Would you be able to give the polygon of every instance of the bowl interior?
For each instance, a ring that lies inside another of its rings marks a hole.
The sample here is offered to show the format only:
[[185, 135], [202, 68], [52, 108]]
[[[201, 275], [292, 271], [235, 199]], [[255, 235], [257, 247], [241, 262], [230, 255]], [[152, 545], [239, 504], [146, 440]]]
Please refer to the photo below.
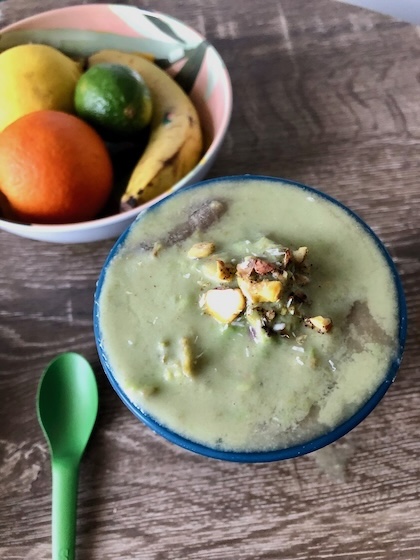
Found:
[[[1, 31], [1, 50], [29, 42], [45, 43], [61, 50], [70, 56], [83, 57], [105, 48], [116, 49], [129, 52], [147, 52], [155, 57], [155, 62], [175, 79], [191, 97], [198, 111], [204, 135], [205, 148], [201, 160], [191, 172], [175, 184], [169, 192], [201, 179], [209, 169], [223, 140], [229, 123], [232, 104], [231, 84], [228, 72], [219, 54], [199, 33], [180, 21], [167, 15], [130, 6], [109, 4], [87, 4], [51, 10], [10, 25]], [[0, 218], [0, 228], [28, 237], [57, 242], [76, 242], [91, 241], [116, 236], [122, 232], [138, 213], [169, 193], [165, 193], [159, 197], [134, 209], [82, 223], [57, 225], [21, 224]]]
[[[121, 399], [134, 415], [141, 420], [155, 432], [173, 443], [191, 451], [212, 458], [236, 462], [266, 462], [286, 459], [296, 457], [319, 449], [337, 440], [359, 424], [378, 404], [394, 380], [401, 362], [406, 337], [407, 323], [407, 312], [404, 291], [396, 267], [386, 248], [370, 227], [355, 213], [335, 199], [315, 189], [296, 182], [271, 177], [246, 175], [242, 176], [212, 179], [188, 186], [187, 190], [199, 189], [203, 186], [233, 181], [245, 182], [253, 180], [268, 181], [292, 185], [305, 190], [309, 195], [314, 194], [330, 202], [346, 212], [373, 240], [390, 270], [395, 287], [397, 297], [398, 317], [398, 338], [397, 349], [390, 363], [387, 371], [381, 383], [367, 401], [349, 418], [333, 429], [322, 435], [300, 444], [271, 451], [251, 452], [233, 452], [212, 448], [190, 440], [169, 429], [161, 424], [133, 403], [118, 382], [108, 359], [106, 349], [103, 345], [99, 321], [100, 310], [99, 301], [108, 266], [123, 246], [128, 235], [137, 222], [141, 221], [146, 213], [139, 215], [133, 224], [119, 238], [109, 254], [101, 272], [98, 282], [94, 302], [94, 326], [95, 338], [100, 359], [105, 372], [111, 384]], [[153, 212], [159, 205], [163, 204], [178, 193], [173, 193], [167, 198], [150, 208], [145, 212]]]

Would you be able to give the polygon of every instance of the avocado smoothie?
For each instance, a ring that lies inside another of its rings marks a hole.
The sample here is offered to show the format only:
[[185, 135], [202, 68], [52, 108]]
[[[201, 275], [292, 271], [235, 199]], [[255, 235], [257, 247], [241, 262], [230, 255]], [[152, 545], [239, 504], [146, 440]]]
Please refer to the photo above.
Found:
[[398, 352], [399, 309], [396, 282], [386, 258], [371, 234], [349, 212], [311, 189], [265, 178], [229, 179], [182, 190], [139, 216], [106, 266], [97, 299], [98, 343], [116, 380], [132, 403], [165, 427], [186, 438], [214, 449], [243, 452], [274, 450], [305, 442], [333, 429], [354, 414], [379, 387]]

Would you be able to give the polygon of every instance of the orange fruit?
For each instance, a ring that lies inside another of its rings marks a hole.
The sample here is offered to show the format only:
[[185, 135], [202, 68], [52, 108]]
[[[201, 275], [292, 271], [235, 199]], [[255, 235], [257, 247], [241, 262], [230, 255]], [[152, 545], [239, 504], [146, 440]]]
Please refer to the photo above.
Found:
[[26, 222], [53, 224], [78, 222], [93, 219], [104, 206], [111, 192], [113, 178], [112, 163], [104, 142], [94, 129], [79, 118], [59, 111], [41, 110], [26, 115], [13, 122], [0, 133], [0, 203], [5, 216]]

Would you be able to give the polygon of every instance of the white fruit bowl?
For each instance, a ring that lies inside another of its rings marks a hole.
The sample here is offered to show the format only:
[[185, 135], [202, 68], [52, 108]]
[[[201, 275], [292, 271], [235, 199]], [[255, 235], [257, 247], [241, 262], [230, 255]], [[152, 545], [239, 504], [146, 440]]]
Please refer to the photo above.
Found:
[[15, 23], [1, 30], [1, 50], [20, 44], [35, 42], [49, 44], [72, 56], [86, 56], [105, 48], [150, 53], [189, 94], [198, 112], [204, 135], [204, 153], [195, 168], [163, 194], [133, 209], [84, 222], [59, 225], [44, 225], [32, 223], [20, 223], [0, 217], [0, 229], [28, 238], [57, 243], [83, 243], [115, 237], [125, 230], [140, 212], [180, 188], [198, 181], [205, 176], [215, 159], [223, 141], [229, 124], [232, 107], [232, 92], [229, 74], [218, 52], [197, 32], [185, 24], [168, 15], [131, 6], [108, 4], [86, 4], [48, 11]]

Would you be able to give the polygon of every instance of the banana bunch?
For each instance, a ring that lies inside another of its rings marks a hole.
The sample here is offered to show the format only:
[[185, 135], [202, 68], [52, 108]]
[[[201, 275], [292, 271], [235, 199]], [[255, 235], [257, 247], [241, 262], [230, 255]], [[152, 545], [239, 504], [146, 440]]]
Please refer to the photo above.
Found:
[[157, 196], [167, 190], [195, 167], [201, 157], [203, 146], [203, 139], [198, 114], [190, 99], [177, 83], [164, 71], [142, 55], [114, 50], [101, 50], [88, 58], [88, 67], [104, 62], [125, 65], [138, 72], [144, 79], [151, 92], [153, 105], [150, 139], [142, 155], [133, 171], [121, 200], [121, 210], [132, 208]]

